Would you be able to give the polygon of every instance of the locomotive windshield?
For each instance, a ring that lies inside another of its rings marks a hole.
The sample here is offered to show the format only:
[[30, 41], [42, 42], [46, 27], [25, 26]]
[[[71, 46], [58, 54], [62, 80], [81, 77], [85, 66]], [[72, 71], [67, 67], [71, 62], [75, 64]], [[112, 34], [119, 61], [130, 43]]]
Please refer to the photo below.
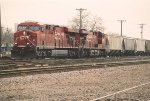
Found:
[[18, 26], [18, 30], [17, 28], [18, 31], [23, 30], [31, 30], [36, 31], [40, 30], [40, 27], [38, 26], [23, 26], [22, 25]]

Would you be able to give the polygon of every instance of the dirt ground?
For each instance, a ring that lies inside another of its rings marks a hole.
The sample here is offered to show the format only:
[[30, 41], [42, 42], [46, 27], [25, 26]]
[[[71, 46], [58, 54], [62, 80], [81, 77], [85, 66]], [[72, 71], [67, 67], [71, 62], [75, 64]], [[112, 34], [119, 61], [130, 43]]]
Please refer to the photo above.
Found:
[[[100, 97], [125, 89], [138, 85], [145, 83], [150, 82], [150, 64], [143, 64], [145, 65], [125, 66], [115, 67], [111, 67], [95, 69], [91, 69], [80, 71], [61, 72], [59, 73], [46, 74], [26, 75], [18, 77], [2, 78], [0, 78], [0, 101], [87, 101]], [[136, 99], [140, 99], [140, 101], [148, 101], [149, 98], [150, 100], [150, 85], [146, 85], [148, 86], [139, 89], [135, 91], [131, 91], [130, 97], [134, 96]], [[124, 95], [119, 95], [122, 96]]]

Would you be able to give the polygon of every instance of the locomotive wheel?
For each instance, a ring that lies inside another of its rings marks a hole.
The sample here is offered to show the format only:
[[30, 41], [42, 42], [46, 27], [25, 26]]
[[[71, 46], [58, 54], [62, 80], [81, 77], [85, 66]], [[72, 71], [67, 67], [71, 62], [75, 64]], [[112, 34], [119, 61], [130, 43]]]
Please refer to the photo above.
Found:
[[68, 50], [68, 57], [71, 58], [75, 57], [76, 55], [75, 51], [73, 50]]
[[52, 53], [52, 50], [48, 50], [50, 51], [46, 51], [46, 57], [49, 57], [47, 58], [51, 57]]
[[68, 50], [68, 56], [69, 58], [72, 57], [72, 51], [70, 50]]

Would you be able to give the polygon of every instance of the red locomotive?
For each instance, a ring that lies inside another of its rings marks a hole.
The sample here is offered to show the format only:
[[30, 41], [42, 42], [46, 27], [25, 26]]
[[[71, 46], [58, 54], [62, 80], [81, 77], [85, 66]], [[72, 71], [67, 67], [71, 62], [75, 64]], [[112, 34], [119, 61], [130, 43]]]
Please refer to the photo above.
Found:
[[17, 28], [17, 32], [14, 33], [14, 45], [12, 49], [11, 54], [13, 58], [28, 58], [45, 57], [49, 58], [50, 57], [59, 57], [63, 56], [68, 57], [86, 57], [98, 55], [97, 56], [104, 54], [102, 53], [105, 53], [105, 47], [107, 43], [107, 39], [103, 33], [99, 32], [92, 32], [84, 30], [85, 29], [80, 30], [76, 29], [72, 29], [65, 27], [63, 27], [56, 25], [41, 24], [37, 22], [22, 22], [24, 23], [20, 23]]

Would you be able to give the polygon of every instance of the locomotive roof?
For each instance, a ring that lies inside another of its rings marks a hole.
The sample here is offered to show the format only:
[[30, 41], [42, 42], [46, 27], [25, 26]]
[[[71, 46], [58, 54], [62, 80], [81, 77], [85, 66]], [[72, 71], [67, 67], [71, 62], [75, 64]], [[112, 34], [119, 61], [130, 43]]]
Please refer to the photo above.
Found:
[[[79, 33], [79, 29], [74, 29], [68, 28], [68, 32], [73, 33]], [[83, 29], [81, 30], [81, 34], [88, 34], [88, 31], [87, 31]]]
[[28, 25], [26, 26], [35, 25], [35, 26], [38, 25], [36, 26], [42, 25], [40, 23], [31, 21], [25, 21], [27, 22], [23, 22], [18, 25]]

